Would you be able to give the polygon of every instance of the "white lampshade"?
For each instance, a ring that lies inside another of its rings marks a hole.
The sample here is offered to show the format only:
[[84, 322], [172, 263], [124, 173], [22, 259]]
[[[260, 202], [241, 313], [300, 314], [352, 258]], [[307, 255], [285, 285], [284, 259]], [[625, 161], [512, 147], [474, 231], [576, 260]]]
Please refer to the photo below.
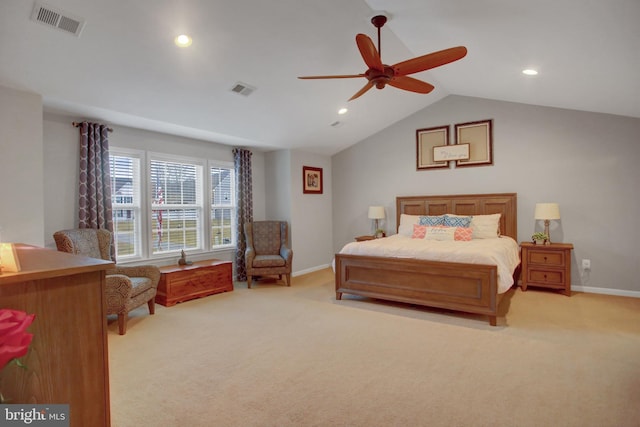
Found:
[[384, 219], [385, 217], [385, 211], [383, 206], [370, 206], [368, 212], [368, 218], [371, 219]]
[[556, 220], [560, 219], [560, 215], [559, 206], [557, 203], [536, 203], [534, 218], [537, 220]]

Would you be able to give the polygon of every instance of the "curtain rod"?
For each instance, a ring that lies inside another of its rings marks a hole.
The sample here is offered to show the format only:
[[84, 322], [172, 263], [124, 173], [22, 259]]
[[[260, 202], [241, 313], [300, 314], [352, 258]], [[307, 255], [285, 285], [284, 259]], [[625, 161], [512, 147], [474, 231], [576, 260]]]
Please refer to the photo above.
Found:
[[[78, 122], [72, 122], [72, 125], [75, 127], [80, 127], [82, 123]], [[113, 132], [113, 129], [111, 128], [107, 128], [108, 133], [109, 132]]]

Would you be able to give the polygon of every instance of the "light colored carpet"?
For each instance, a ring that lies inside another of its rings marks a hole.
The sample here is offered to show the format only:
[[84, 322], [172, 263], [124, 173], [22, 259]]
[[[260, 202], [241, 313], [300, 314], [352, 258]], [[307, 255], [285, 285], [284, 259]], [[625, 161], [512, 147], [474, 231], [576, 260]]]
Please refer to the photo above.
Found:
[[507, 312], [496, 327], [490, 327], [484, 317], [344, 296], [343, 301], [335, 301], [333, 274], [329, 269], [294, 278], [289, 289], [278, 283], [260, 284], [249, 290], [244, 283], [236, 284], [236, 290], [166, 308], [158, 305], [154, 316], [149, 316], [144, 306], [133, 313], [126, 336], [118, 336], [116, 322], [109, 322], [110, 377], [112, 425], [118, 427], [161, 426], [597, 426], [640, 426], [640, 299], [577, 293], [570, 297], [548, 291], [511, 289], [503, 307]]

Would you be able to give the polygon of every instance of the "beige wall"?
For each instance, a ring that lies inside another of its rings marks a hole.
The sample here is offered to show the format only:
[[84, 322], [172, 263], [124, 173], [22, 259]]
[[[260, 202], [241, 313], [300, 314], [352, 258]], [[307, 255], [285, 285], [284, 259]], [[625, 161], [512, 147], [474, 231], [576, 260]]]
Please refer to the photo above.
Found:
[[[366, 216], [368, 205], [379, 204], [385, 205], [387, 214], [386, 229], [393, 233], [395, 229], [395, 197], [400, 195], [518, 192], [518, 240], [529, 240], [532, 233], [542, 227], [533, 218], [535, 202], [557, 202], [560, 206], [562, 221], [551, 225], [552, 240], [574, 243], [572, 284], [577, 288], [600, 292], [640, 296], [640, 264], [638, 260], [640, 241], [635, 226], [640, 215], [640, 200], [636, 188], [640, 180], [640, 119], [458, 96], [450, 96], [438, 102], [332, 157], [334, 250], [338, 250], [355, 236], [370, 232], [370, 223]], [[416, 171], [416, 129], [445, 125], [453, 124], [493, 118], [494, 124], [494, 166]], [[591, 273], [583, 272], [579, 266], [582, 258], [591, 259]]]
[[42, 99], [40, 95], [12, 89], [0, 86], [0, 239], [5, 242], [17, 242], [41, 246], [44, 242], [44, 194], [42, 118]]
[[[295, 150], [280, 150], [266, 153], [267, 189], [266, 211], [268, 219], [289, 221], [291, 247], [294, 251], [293, 264], [293, 276], [328, 267], [333, 256], [332, 247], [332, 205], [331, 160], [328, 156], [313, 154]], [[318, 167], [323, 169], [323, 194], [304, 194], [302, 187], [302, 166]]]

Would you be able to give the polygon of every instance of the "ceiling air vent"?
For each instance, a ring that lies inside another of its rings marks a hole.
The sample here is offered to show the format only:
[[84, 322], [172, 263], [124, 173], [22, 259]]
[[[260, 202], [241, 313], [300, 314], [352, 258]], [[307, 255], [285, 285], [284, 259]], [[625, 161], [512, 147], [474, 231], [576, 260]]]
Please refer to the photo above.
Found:
[[40, 3], [36, 3], [31, 16], [31, 20], [50, 26], [74, 35], [79, 36], [83, 28], [85, 23], [84, 19], [78, 17], [53, 7]]
[[252, 92], [256, 90], [256, 88], [250, 86], [244, 83], [238, 82], [231, 89], [231, 91], [240, 94], [244, 96], [249, 96]]

